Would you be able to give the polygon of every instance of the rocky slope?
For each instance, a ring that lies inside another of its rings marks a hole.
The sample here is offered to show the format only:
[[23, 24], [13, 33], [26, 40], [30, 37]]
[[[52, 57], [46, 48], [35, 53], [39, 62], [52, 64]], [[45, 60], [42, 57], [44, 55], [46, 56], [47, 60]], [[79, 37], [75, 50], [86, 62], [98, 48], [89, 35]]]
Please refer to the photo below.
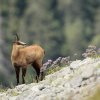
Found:
[[89, 58], [83, 60], [82, 61], [80, 60], [73, 61], [70, 65], [65, 67], [59, 71], [56, 72], [45, 77], [45, 80], [42, 81], [38, 83], [33, 83], [26, 85], [25, 84], [17, 86], [13, 89], [8, 89], [6, 92], [0, 93], [0, 100], [84, 100], [88, 98], [86, 97], [93, 95], [98, 87], [99, 90], [100, 88], [100, 58], [93, 59]]

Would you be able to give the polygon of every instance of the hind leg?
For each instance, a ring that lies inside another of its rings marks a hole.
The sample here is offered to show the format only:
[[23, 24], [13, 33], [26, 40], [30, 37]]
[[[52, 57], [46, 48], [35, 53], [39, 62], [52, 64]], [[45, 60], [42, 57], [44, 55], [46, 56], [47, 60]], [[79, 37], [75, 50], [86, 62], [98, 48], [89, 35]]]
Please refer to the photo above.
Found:
[[34, 62], [32, 65], [33, 69], [34, 68], [36, 72], [36, 80], [38, 84], [40, 73], [40, 68], [38, 63]]
[[45, 76], [45, 71], [44, 70], [42, 60], [40, 63], [40, 68], [41, 66], [40, 71], [40, 78], [39, 76], [41, 82], [44, 78]]
[[44, 79], [45, 75], [44, 71], [41, 71], [40, 74], [40, 81], [42, 81]]

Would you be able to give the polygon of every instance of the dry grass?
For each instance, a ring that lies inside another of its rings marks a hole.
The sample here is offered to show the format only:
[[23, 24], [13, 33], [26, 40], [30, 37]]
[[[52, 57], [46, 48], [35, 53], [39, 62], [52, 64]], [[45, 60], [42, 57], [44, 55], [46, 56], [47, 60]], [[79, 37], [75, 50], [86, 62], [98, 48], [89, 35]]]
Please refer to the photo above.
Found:
[[96, 93], [95, 91], [94, 95], [90, 96], [87, 100], [100, 100], [100, 86], [96, 89]]

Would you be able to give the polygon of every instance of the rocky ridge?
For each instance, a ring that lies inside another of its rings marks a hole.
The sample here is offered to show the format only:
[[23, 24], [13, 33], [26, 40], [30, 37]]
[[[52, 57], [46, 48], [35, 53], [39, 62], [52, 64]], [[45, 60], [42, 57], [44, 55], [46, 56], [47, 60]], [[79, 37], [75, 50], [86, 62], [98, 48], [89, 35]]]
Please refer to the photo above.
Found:
[[17, 86], [13, 89], [8, 89], [6, 92], [0, 93], [0, 100], [84, 100], [89, 96], [94, 94], [97, 87], [98, 88], [100, 89], [100, 58], [94, 58], [96, 59], [91, 58], [87, 58], [83, 60], [78, 60], [71, 62], [71, 64], [56, 72], [52, 74], [46, 76], [44, 80], [38, 83], [33, 83], [26, 85], [24, 84]]

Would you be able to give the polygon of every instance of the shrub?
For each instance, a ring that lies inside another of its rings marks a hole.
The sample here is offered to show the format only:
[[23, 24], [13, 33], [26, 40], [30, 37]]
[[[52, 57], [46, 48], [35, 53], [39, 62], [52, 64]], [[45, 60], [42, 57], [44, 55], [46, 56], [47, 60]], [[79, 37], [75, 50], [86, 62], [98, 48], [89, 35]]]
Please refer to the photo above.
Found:
[[82, 54], [82, 56], [86, 58], [89, 57], [93, 58], [100, 57], [100, 48], [98, 49], [96, 49], [96, 46], [95, 46], [89, 45], [91, 46], [87, 46], [89, 47], [87, 48], [85, 53]]

